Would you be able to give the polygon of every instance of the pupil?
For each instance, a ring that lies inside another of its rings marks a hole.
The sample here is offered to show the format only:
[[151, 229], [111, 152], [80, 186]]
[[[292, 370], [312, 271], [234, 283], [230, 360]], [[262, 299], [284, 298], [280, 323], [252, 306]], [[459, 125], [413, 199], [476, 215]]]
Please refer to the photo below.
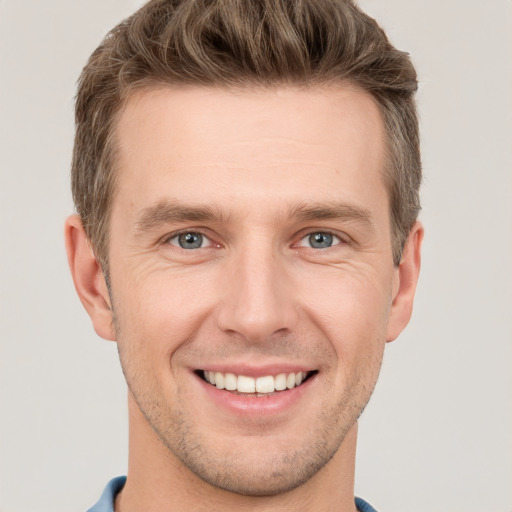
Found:
[[182, 248], [187, 249], [192, 249], [201, 247], [202, 243], [202, 235], [198, 233], [186, 233], [179, 236], [179, 243]]
[[321, 232], [310, 235], [310, 243], [312, 247], [317, 248], [326, 248], [332, 246], [332, 236], [328, 233], [319, 233]]

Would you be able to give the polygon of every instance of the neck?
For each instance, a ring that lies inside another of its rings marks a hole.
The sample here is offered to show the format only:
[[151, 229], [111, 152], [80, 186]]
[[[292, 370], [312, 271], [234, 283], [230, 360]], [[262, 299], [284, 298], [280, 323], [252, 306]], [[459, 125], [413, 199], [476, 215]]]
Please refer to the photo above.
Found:
[[147, 512], [177, 512], [221, 510], [225, 512], [268, 512], [290, 510], [305, 512], [354, 512], [354, 482], [357, 423], [348, 432], [334, 457], [312, 478], [305, 483], [288, 492], [272, 496], [245, 496], [214, 487], [200, 479], [186, 467], [165, 447], [146, 421], [131, 399], [129, 405], [130, 424], [129, 445], [129, 459], [127, 480], [123, 489], [116, 499], [115, 512], [133, 512], [143, 510]]

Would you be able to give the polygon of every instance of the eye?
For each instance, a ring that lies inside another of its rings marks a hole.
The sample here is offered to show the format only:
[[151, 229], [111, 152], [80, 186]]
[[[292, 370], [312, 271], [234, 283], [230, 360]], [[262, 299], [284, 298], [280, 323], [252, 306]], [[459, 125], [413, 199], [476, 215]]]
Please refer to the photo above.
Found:
[[319, 232], [310, 233], [310, 234], [306, 236], [300, 241], [299, 246], [306, 247], [310, 247], [316, 249], [325, 249], [341, 243], [341, 239], [337, 236], [331, 233], [327, 232], [323, 232], [319, 231]]
[[212, 245], [210, 240], [204, 235], [202, 233], [189, 231], [191, 232], [185, 232], [179, 233], [175, 235], [168, 239], [168, 243], [186, 250], [196, 249], [208, 247]]

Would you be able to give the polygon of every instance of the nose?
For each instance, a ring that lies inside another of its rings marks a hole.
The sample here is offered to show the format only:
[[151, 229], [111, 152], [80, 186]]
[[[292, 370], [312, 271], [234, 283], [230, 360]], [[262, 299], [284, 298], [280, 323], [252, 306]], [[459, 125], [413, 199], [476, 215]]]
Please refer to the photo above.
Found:
[[289, 266], [269, 249], [248, 250], [238, 256], [231, 262], [228, 280], [224, 285], [223, 299], [220, 304], [217, 317], [218, 327], [225, 332], [232, 334], [237, 334], [249, 342], [256, 343], [263, 341], [278, 333], [290, 333], [296, 325], [298, 312], [294, 299], [293, 286]]

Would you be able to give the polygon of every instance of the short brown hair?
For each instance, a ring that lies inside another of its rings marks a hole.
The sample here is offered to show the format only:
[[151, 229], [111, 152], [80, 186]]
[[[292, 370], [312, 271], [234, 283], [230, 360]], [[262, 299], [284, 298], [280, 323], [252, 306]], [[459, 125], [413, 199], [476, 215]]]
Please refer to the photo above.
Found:
[[79, 79], [76, 107], [76, 132], [72, 166], [72, 187], [74, 200], [88, 237], [103, 268], [108, 274], [108, 242], [110, 210], [115, 187], [115, 146], [113, 136], [117, 118], [130, 93], [136, 89], [164, 85], [196, 85], [238, 87], [270, 86], [292, 84], [302, 86], [319, 85], [347, 81], [357, 85], [375, 98], [381, 110], [387, 135], [387, 161], [384, 176], [389, 195], [394, 264], [398, 265], [405, 241], [420, 209], [419, 192], [421, 177], [418, 124], [414, 96], [417, 87], [416, 72], [407, 54], [394, 48], [376, 22], [357, 8], [351, 0], [152, 0], [113, 29], [91, 56]]

